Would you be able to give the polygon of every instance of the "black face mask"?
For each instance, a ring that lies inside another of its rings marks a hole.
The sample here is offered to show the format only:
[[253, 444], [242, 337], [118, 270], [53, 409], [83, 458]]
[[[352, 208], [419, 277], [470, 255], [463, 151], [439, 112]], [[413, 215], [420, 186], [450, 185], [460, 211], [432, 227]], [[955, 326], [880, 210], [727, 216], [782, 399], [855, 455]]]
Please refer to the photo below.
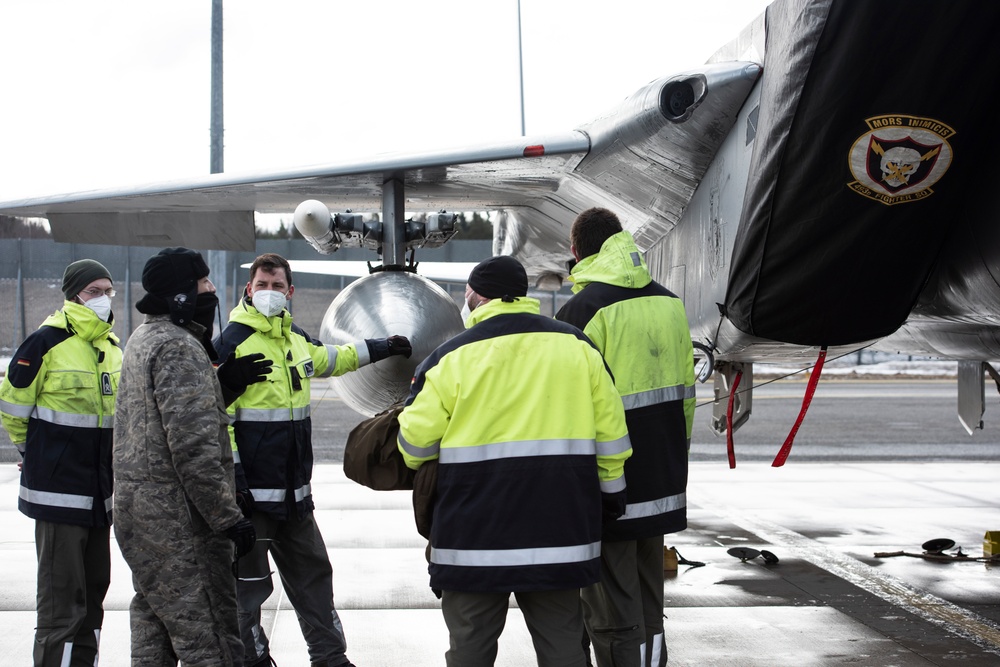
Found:
[[218, 296], [215, 293], [207, 292], [197, 294], [195, 305], [194, 314], [192, 320], [205, 328], [201, 341], [209, 356], [212, 361], [217, 360], [218, 356], [212, 344], [212, 340], [215, 317], [219, 306]]

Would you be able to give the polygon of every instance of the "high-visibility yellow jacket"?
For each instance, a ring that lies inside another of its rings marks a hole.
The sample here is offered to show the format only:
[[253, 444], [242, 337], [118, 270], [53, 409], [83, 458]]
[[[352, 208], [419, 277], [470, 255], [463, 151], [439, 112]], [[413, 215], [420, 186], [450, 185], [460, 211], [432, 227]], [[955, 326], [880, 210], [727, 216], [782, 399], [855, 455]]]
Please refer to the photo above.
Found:
[[576, 294], [557, 314], [556, 318], [581, 328], [603, 354], [625, 405], [628, 428], [634, 452], [624, 468], [629, 484], [626, 514], [605, 528], [605, 540], [640, 539], [683, 530], [686, 526], [686, 492], [689, 446], [695, 407], [693, 348], [683, 303], [674, 294], [653, 281], [629, 231], [623, 231], [607, 239], [599, 252], [578, 262], [571, 274]]
[[314, 508], [311, 492], [313, 457], [311, 438], [310, 397], [311, 378], [337, 376], [369, 363], [368, 347], [364, 342], [338, 346], [325, 344], [313, 339], [293, 322], [287, 310], [270, 318], [264, 317], [245, 299], [230, 312], [230, 323], [213, 342], [221, 363], [233, 353], [238, 357], [261, 352], [274, 364], [265, 381], [250, 385], [242, 395], [229, 405], [230, 429], [238, 489], [251, 489], [256, 509], [280, 519], [302, 516]]
[[112, 520], [113, 488], [111, 455], [115, 400], [122, 360], [122, 354], [110, 323], [104, 322], [85, 306], [67, 301], [17, 348], [0, 387], [0, 420], [23, 457], [18, 507], [26, 516], [46, 521], [91, 527], [109, 526]]
[[461, 591], [535, 591], [582, 587], [598, 581], [603, 492], [611, 494], [624, 490], [623, 463], [631, 453], [622, 404], [600, 354], [578, 329], [539, 315], [538, 300], [524, 297], [510, 303], [495, 299], [478, 307], [469, 318], [470, 328], [442, 345], [418, 366], [406, 407], [399, 416], [399, 447], [408, 466], [415, 469], [428, 460], [439, 459], [437, 492], [431, 529], [430, 573], [432, 589]]

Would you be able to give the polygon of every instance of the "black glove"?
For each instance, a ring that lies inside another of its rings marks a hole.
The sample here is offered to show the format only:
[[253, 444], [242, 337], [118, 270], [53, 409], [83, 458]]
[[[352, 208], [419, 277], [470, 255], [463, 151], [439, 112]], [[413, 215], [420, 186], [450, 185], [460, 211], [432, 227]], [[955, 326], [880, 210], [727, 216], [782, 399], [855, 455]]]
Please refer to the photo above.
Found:
[[236, 551], [235, 558], [238, 559], [250, 552], [254, 545], [256, 540], [256, 534], [254, 526], [249, 519], [243, 518], [225, 531], [226, 536], [234, 543]]
[[255, 507], [255, 502], [251, 492], [249, 489], [238, 489], [236, 493], [236, 502], [238, 507], [241, 511], [246, 519], [251, 519]]
[[231, 353], [227, 359], [217, 368], [217, 377], [222, 386], [237, 396], [241, 395], [249, 385], [264, 381], [272, 369], [272, 360], [266, 359], [264, 353], [256, 353], [236, 358], [235, 353]]
[[412, 348], [410, 343], [405, 336], [391, 336], [385, 339], [366, 339], [366, 344], [368, 348], [370, 358], [372, 363], [379, 361], [393, 355], [402, 355], [408, 358], [412, 355]]
[[602, 492], [602, 517], [603, 521], [609, 523], [624, 515], [626, 510], [626, 491], [624, 490], [612, 493], [606, 493]]

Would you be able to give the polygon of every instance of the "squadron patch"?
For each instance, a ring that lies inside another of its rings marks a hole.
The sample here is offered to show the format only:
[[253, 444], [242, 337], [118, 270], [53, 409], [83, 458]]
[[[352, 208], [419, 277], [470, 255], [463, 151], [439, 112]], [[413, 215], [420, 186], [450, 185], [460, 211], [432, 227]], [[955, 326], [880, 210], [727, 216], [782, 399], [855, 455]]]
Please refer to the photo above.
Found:
[[853, 145], [849, 154], [849, 167], [855, 180], [846, 185], [856, 193], [887, 205], [918, 201], [933, 194], [932, 186], [944, 176], [952, 162], [952, 150], [948, 140], [957, 132], [949, 126], [934, 119], [903, 115], [884, 115], [866, 119], [869, 130], [860, 136]]

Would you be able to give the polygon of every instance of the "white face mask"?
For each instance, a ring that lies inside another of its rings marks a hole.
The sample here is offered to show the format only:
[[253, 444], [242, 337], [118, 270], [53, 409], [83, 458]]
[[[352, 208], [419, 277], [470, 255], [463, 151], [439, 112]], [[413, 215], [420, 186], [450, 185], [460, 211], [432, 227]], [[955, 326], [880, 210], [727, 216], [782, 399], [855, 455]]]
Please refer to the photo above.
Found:
[[[470, 300], [466, 298], [461, 313], [463, 322], [466, 322], [473, 311], [487, 301], [480, 298], [475, 304], [476, 305], [470, 305]], [[474, 292], [473, 297], [479, 298]], [[467, 328], [470, 325], [466, 324]]]
[[252, 298], [252, 304], [260, 313], [266, 317], [272, 317], [281, 313], [285, 308], [287, 301], [285, 294], [279, 291], [265, 290], [254, 291]]
[[103, 295], [89, 299], [82, 304], [93, 311], [101, 321], [107, 322], [110, 316], [112, 308], [111, 298], [106, 295]]

